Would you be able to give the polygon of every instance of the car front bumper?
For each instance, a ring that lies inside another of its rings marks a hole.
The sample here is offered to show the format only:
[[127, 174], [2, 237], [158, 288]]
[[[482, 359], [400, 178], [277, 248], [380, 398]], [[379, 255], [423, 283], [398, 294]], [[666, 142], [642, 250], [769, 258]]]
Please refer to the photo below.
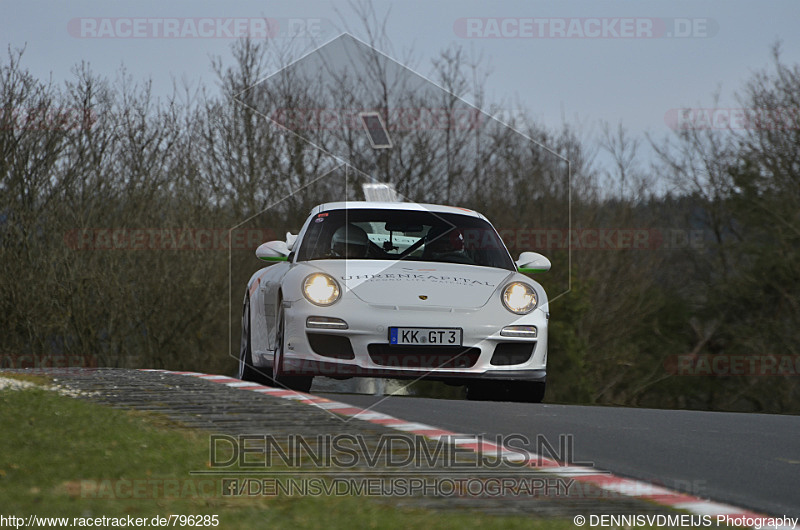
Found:
[[[336, 378], [359, 377], [378, 377], [412, 379], [422, 378], [455, 382], [474, 379], [544, 381], [546, 376], [548, 316], [545, 310], [538, 308], [527, 315], [517, 316], [500, 307], [487, 307], [467, 309], [423, 306], [409, 307], [369, 304], [351, 298], [342, 300], [330, 307], [317, 307], [304, 299], [284, 303], [285, 339], [283, 370], [285, 374], [326, 376]], [[389, 344], [389, 327], [462, 328], [462, 347], [427, 346], [397, 346]], [[308, 317], [323, 317], [341, 319], [347, 323], [347, 329], [321, 329], [308, 327]], [[536, 326], [536, 339], [502, 336], [501, 329], [510, 326]]]

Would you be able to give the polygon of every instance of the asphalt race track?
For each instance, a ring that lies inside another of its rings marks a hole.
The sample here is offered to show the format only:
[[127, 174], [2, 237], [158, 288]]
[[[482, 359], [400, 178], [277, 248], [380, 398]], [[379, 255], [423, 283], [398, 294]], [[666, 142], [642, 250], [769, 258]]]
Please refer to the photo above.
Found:
[[[800, 517], [800, 417], [796, 416], [560, 405], [484, 402], [343, 394], [320, 394], [328, 398], [381, 412], [407, 420], [420, 422], [463, 434], [485, 434], [489, 436], [520, 434], [532, 442], [543, 437], [555, 448], [559, 447], [559, 435], [572, 435], [575, 462], [593, 462], [595, 467], [623, 476], [644, 480], [686, 493], [776, 516]], [[533, 443], [527, 449], [534, 451]]]

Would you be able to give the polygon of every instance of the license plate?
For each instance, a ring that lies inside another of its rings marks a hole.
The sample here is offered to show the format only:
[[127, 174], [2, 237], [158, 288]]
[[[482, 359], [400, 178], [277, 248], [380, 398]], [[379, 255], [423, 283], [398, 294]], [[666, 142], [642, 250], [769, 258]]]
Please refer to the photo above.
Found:
[[399, 345], [416, 345], [439, 346], [462, 346], [462, 329], [458, 328], [421, 328], [399, 327], [389, 327], [389, 336], [390, 344]]

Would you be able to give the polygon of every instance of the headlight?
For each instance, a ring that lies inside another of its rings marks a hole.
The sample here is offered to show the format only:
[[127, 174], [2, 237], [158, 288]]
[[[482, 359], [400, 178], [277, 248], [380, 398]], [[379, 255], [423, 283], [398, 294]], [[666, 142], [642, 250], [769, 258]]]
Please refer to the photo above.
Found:
[[532, 311], [537, 306], [537, 300], [535, 292], [533, 288], [525, 283], [517, 282], [513, 282], [504, 289], [502, 295], [502, 300], [505, 307], [510, 311], [517, 314], [526, 314]]
[[311, 303], [321, 306], [328, 306], [334, 303], [339, 299], [341, 291], [339, 285], [333, 277], [324, 273], [314, 273], [305, 278], [303, 285], [303, 294]]

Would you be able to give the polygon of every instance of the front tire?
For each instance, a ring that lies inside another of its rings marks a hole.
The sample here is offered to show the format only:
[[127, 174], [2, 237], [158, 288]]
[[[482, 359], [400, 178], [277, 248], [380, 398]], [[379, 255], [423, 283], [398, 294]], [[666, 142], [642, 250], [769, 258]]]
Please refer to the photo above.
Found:
[[273, 366], [273, 373], [272, 378], [274, 382], [275, 386], [282, 387], [301, 392], [309, 392], [313, 382], [313, 376], [307, 376], [283, 375], [283, 368], [285, 325], [285, 317], [283, 311], [282, 303], [279, 300], [278, 307], [278, 328], [276, 332], [276, 345]]
[[243, 308], [241, 341], [237, 375], [240, 380], [253, 382], [265, 385], [272, 386], [274, 381], [264, 372], [253, 365], [252, 356], [252, 351], [250, 309], [250, 302], [249, 295], [246, 295]]

